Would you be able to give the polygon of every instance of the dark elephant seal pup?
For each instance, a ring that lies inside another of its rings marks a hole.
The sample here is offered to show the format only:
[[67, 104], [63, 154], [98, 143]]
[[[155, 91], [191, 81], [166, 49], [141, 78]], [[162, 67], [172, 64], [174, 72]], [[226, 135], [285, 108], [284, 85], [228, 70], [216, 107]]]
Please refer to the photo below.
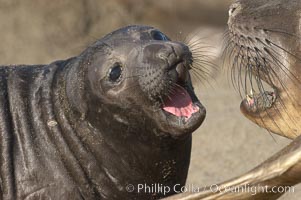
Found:
[[[175, 193], [172, 189], [175, 185], [179, 188], [185, 184], [189, 164], [191, 147], [191, 133], [200, 126], [205, 116], [205, 110], [194, 94], [188, 71], [193, 59], [189, 48], [181, 43], [171, 41], [167, 36], [152, 27], [140, 26], [129, 26], [109, 34], [89, 47], [79, 56], [47, 65], [33, 66], [4, 66], [0, 68], [0, 124], [0, 173], [0, 193], [3, 199], [154, 199], [164, 196], [158, 189], [138, 189], [137, 184], [149, 185], [160, 184], [172, 188], [166, 195]], [[127, 186], [132, 183], [133, 187]]]
[[300, 20], [301, 0], [241, 0], [233, 4], [229, 12], [230, 16], [228, 21], [229, 33], [227, 49], [232, 64], [232, 76], [238, 87], [247, 98], [241, 103], [241, 109], [245, 116], [262, 127], [280, 135], [290, 138], [294, 138], [301, 134], [301, 39]]

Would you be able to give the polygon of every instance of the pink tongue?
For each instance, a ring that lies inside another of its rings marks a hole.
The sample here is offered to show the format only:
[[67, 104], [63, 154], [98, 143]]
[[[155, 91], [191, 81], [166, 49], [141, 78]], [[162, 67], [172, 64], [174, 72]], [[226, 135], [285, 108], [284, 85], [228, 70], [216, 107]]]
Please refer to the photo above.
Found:
[[199, 109], [198, 107], [193, 105], [192, 102], [192, 101], [189, 95], [185, 89], [181, 87], [175, 87], [173, 91], [170, 96], [166, 98], [163, 109], [168, 112], [174, 115], [179, 117], [183, 116], [187, 118], [189, 118], [191, 117], [193, 113], [197, 112]]

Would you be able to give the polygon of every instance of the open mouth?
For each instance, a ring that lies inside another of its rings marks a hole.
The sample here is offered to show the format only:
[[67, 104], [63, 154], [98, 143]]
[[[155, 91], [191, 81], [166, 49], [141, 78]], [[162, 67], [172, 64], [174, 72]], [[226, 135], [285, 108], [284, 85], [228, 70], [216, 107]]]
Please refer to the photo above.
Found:
[[176, 82], [171, 89], [168, 95], [164, 98], [164, 102], [162, 106], [162, 109], [166, 112], [172, 115], [185, 120], [186, 121], [192, 117], [194, 113], [198, 113], [200, 109], [198, 103], [199, 102], [196, 96], [195, 96], [191, 85], [190, 78], [188, 70], [182, 70], [185, 69], [185, 65], [182, 63], [178, 63], [175, 68], [176, 76]]
[[[257, 92], [253, 89], [251, 89], [249, 93], [245, 96], [247, 97], [242, 102], [249, 112], [258, 113], [266, 110], [272, 108], [275, 103], [277, 99], [277, 92], [276, 88], [273, 88], [267, 84], [265, 85], [268, 85], [263, 88], [265, 89], [261, 88], [260, 91], [261, 92]], [[269, 88], [267, 91], [266, 88], [269, 87]]]
[[193, 114], [199, 111], [199, 107], [193, 102], [189, 94], [185, 88], [179, 85], [175, 87], [174, 88], [169, 97], [168, 96], [164, 102], [163, 110], [164, 110], [169, 113], [178, 117], [184, 117], [185, 119], [189, 119]]

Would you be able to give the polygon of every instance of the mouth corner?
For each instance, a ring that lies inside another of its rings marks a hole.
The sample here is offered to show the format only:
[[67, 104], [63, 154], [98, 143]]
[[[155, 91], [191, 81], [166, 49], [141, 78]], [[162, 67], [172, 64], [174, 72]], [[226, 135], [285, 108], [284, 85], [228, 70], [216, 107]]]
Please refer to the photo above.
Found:
[[251, 116], [259, 115], [264, 112], [274, 107], [276, 102], [278, 98], [278, 93], [276, 88], [272, 88], [272, 91], [265, 91], [267, 90], [257, 93], [256, 94], [252, 88], [250, 92], [250, 93], [246, 95], [246, 97], [241, 103], [240, 108], [243, 114], [248, 115], [253, 115]]

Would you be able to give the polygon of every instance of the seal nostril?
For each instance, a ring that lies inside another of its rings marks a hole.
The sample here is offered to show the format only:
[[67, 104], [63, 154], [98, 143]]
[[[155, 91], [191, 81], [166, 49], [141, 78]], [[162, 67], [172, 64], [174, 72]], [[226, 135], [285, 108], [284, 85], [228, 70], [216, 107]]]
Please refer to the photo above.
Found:
[[233, 16], [234, 14], [238, 12], [241, 8], [241, 4], [239, 3], [236, 3], [232, 4], [230, 8], [228, 14], [229, 12], [229, 17]]
[[168, 56], [167, 56], [165, 52], [160, 52], [159, 54], [158, 52], [158, 57], [162, 59], [167, 59]]
[[229, 11], [229, 16], [230, 16], [235, 12], [236, 8], [235, 6], [233, 9], [232, 7]]

